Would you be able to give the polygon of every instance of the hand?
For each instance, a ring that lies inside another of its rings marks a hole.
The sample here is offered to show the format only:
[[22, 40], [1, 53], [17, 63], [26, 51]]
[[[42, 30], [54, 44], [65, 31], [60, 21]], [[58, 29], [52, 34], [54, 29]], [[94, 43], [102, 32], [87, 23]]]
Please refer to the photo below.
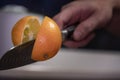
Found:
[[111, 18], [112, 17], [113, 3], [114, 2], [111, 2], [115, 0], [77, 0], [78, 1], [74, 1], [64, 6], [63, 7], [60, 13], [58, 14], [53, 18], [57, 23], [60, 27], [62, 29], [67, 28], [65, 27], [73, 24], [78, 23], [78, 24], [72, 36], [73, 38], [73, 40], [66, 40], [63, 44], [68, 47], [76, 48], [79, 47], [83, 47], [87, 45], [94, 37], [95, 35], [94, 30], [99, 28], [104, 27], [104, 26]]

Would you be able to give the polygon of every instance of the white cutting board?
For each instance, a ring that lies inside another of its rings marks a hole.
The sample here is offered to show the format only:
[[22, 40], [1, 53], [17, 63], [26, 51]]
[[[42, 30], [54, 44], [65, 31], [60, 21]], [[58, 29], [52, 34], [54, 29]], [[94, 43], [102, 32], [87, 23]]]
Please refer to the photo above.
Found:
[[41, 61], [31, 64], [21, 67], [8, 70], [4, 71], [0, 71], [0, 76], [5, 77], [15, 78], [19, 79], [23, 78], [22, 79], [26, 78], [29, 79], [44, 79], [42, 78], [49, 79], [68, 79], [74, 79], [72, 80], [84, 78], [87, 79], [94, 79], [106, 78], [104, 79], [113, 78], [120, 78], [120, 56], [119, 52], [107, 51], [95, 51], [91, 50], [71, 49], [61, 49], [56, 56], [46, 61]]

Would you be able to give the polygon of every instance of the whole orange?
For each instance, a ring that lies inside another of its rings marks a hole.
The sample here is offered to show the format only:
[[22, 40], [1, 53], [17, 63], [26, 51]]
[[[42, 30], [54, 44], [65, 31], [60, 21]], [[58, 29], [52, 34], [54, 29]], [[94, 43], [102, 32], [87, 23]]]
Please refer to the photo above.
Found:
[[62, 37], [61, 32], [58, 25], [55, 22], [55, 21], [50, 18], [46, 16], [43, 20], [44, 21], [40, 22], [39, 21], [38, 17], [32, 16], [25, 16], [16, 23], [12, 30], [12, 40], [14, 45], [16, 46], [35, 39], [35, 41], [31, 55], [31, 57], [33, 60], [40, 61], [46, 60], [51, 58], [56, 55], [59, 50], [61, 47], [62, 41]]

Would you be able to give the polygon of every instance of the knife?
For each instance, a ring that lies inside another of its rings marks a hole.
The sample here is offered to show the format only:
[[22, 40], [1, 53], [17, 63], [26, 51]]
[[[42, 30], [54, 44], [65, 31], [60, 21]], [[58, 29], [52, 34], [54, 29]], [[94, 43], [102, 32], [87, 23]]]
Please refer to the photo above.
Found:
[[[31, 40], [31, 41], [25, 43], [18, 46], [14, 47], [8, 51], [1, 57], [0, 62], [0, 70], [5, 70], [19, 67], [32, 63], [37, 62], [31, 59], [31, 55], [33, 47], [35, 40]], [[69, 39], [73, 32], [75, 28], [74, 24], [73, 26], [71, 26], [61, 31], [62, 37], [62, 41], [66, 41], [64, 40]]]

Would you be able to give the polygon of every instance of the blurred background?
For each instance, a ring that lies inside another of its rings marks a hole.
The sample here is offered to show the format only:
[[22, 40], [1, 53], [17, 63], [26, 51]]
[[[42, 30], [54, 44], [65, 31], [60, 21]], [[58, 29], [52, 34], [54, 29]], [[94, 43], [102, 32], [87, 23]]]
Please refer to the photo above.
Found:
[[63, 1], [59, 0], [51, 0], [53, 1], [47, 0], [34, 0], [36, 1], [32, 0], [20, 0], [22, 1], [16, 0], [9, 1], [7, 0], [2, 0], [0, 4], [0, 6], [1, 8], [7, 5], [21, 5], [27, 8], [30, 12], [39, 13], [50, 16], [51, 17], [52, 17], [57, 13], [60, 11], [61, 7], [71, 1], [73, 0], [67, 0]]
[[[96, 51], [98, 52], [90, 51], [92, 52], [87, 51], [71, 50], [67, 52], [67, 50], [61, 50], [60, 53], [62, 54], [58, 54], [57, 57], [54, 58], [45, 62], [36, 63], [36, 64], [19, 68], [15, 71], [16, 70], [7, 71], [0, 73], [0, 75], [4, 75], [4, 76], [3, 80], [6, 76], [6, 75], [10, 77], [15, 77], [14, 74], [18, 75], [20, 77], [24, 78], [24, 76], [26, 77], [33, 76], [38, 77], [38, 78], [43, 76], [46, 77], [46, 72], [48, 77], [49, 77], [52, 75], [53, 78], [54, 76], [54, 75], [61, 77], [60, 74], [61, 75], [64, 76], [66, 75], [66, 73], [69, 75], [66, 76], [68, 77], [70, 76], [68, 73], [70, 72], [72, 73], [71, 76], [72, 77], [76, 76], [79, 80], [79, 70], [83, 72], [81, 76], [81, 77], [85, 78], [83, 77], [89, 76], [88, 78], [92, 76], [94, 78], [97, 71], [99, 77], [97, 78], [104, 76], [108, 78], [110, 77], [109, 75], [114, 78], [116, 76], [120, 78], [120, 53], [119, 55], [120, 47], [120, 34], [116, 33], [117, 34], [110, 33], [111, 29], [107, 30], [103, 29], [101, 29], [94, 32], [96, 32], [96, 37], [86, 46], [82, 48], [79, 49], [82, 50], [80, 49], [96, 50], [103, 50], [103, 52]], [[2, 37], [0, 40], [0, 55], [5, 52], [12, 47], [11, 38], [11, 29], [18, 19], [22, 18], [23, 16], [30, 15], [34, 15], [39, 16], [40, 20], [42, 20], [42, 19], [45, 15], [51, 17], [51, 18], [58, 13], [59, 13], [63, 5], [64, 5], [72, 1], [73, 0], [1, 0], [0, 7], [0, 36]], [[120, 26], [120, 12], [116, 12], [110, 24], [107, 25], [109, 26]], [[115, 21], [114, 17], [118, 17], [117, 21], [116, 19]], [[111, 51], [119, 51], [116, 53]], [[62, 74], [65, 70], [66, 72], [65, 74]], [[111, 52], [107, 52], [107, 55], [105, 51], [109, 51]], [[67, 47], [63, 46], [61, 47], [65, 48]], [[117, 29], [113, 31], [116, 32]], [[62, 73], [61, 69], [62, 70], [64, 71]], [[61, 74], [58, 73], [61, 71]], [[38, 74], [39, 73], [41, 74], [41, 76]], [[14, 73], [13, 75], [10, 73]], [[5, 78], [7, 79], [9, 80], [9, 78]], [[42, 73], [40, 73], [41, 70]], [[93, 73], [93, 74], [90, 73], [94, 72]], [[53, 75], [51, 73], [55, 74]], [[75, 56], [74, 58], [72, 57]], [[47, 72], [48, 69], [48, 74]], [[74, 52], [74, 56], [73, 54]], [[64, 66], [65, 64], [65, 68]], [[100, 76], [99, 74], [100, 72]]]
[[[0, 7], [2, 13], [3, 9], [5, 9], [4, 11], [6, 10], [5, 8], [7, 5], [7, 11], [10, 12], [14, 11], [12, 12], [14, 13], [16, 9], [19, 12], [25, 12], [26, 10], [30, 13], [32, 13], [40, 15], [46, 15], [52, 18], [55, 15], [60, 12], [62, 6], [72, 1], [73, 0], [63, 0], [65, 1], [57, 0], [51, 0], [53, 1], [49, 0], [19, 0], [21, 1], [17, 0], [13, 0], [11, 1], [5, 0], [1, 0]], [[105, 30], [101, 29], [101, 30], [96, 31], [96, 35], [97, 34], [95, 38], [93, 39], [91, 43], [90, 43], [85, 47], [83, 48], [92, 49], [97, 49], [112, 50], [120, 50], [120, 35], [118, 36], [112, 34]], [[120, 26], [119, 25], [118, 22], [119, 23], [120, 17], [119, 20], [115, 21], [114, 19], [114, 24], [116, 24], [117, 23], [118, 25], [116, 26]], [[120, 14], [119, 12], [117, 17], [119, 17]], [[19, 8], [22, 7], [22, 11], [21, 8]], [[10, 7], [11, 5], [11, 9]], [[18, 7], [16, 6], [20, 6]]]

